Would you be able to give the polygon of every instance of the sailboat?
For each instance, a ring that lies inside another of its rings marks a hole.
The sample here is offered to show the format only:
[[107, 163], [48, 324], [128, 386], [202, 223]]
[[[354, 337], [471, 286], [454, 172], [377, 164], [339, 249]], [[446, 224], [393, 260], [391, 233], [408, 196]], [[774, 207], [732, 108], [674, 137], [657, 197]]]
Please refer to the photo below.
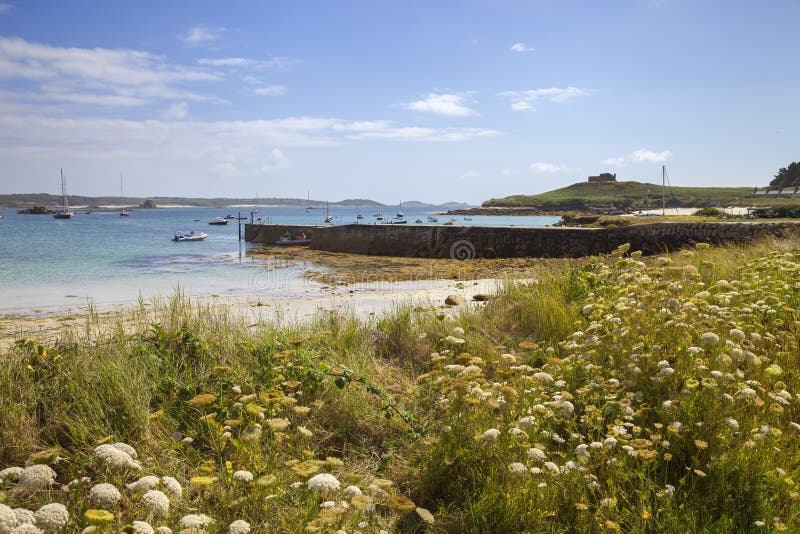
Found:
[[396, 215], [396, 218], [400, 219], [404, 218], [404, 214], [402, 210], [402, 200], [399, 205], [399, 210]]
[[62, 199], [62, 210], [54, 214], [53, 217], [56, 219], [70, 219], [75, 215], [69, 208], [67, 198], [65, 178], [64, 176], [63, 169], [60, 169], [61, 175]]
[[307, 190], [307, 201], [305, 211], [305, 213], [310, 213], [311, 208], [310, 203], [310, 190], [311, 189]]
[[325, 223], [331, 224], [332, 222], [333, 224], [333, 217], [330, 215], [329, 210], [329, 204], [330, 203], [326, 202], [326, 212]]
[[122, 173], [120, 173], [120, 186], [121, 198], [121, 202], [123, 206], [120, 212], [120, 216], [128, 217], [130, 214], [128, 210], [124, 208], [124, 203], [123, 184]]

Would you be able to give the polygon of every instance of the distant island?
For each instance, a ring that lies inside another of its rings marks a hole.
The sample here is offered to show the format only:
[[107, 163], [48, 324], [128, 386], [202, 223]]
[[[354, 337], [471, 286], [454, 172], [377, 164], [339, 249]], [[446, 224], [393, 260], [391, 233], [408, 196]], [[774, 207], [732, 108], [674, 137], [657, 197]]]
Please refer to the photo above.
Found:
[[[374, 200], [350, 198], [331, 202], [323, 200], [292, 198], [199, 198], [177, 197], [126, 197], [123, 204], [118, 196], [103, 196], [97, 197], [68, 195], [69, 206], [85, 206], [89, 208], [98, 208], [104, 206], [111, 206], [131, 208], [145, 208], [172, 206], [218, 207], [269, 205], [278, 206], [323, 207], [327, 204], [331, 206], [347, 206], [380, 207], [391, 206], [395, 204], [383, 204]], [[48, 213], [39, 209], [61, 206], [62, 196], [43, 193], [38, 194], [0, 194], [0, 207], [26, 209], [34, 213]], [[468, 203], [450, 202], [439, 204], [426, 203], [418, 201], [402, 202], [405, 207], [469, 207]]]

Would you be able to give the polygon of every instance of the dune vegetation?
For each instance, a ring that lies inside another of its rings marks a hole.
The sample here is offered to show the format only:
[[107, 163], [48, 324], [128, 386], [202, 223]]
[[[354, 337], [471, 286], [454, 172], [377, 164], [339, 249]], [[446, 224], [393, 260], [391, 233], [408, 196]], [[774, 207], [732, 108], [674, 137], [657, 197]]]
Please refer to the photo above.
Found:
[[540, 267], [535, 282], [510, 281], [486, 305], [423, 309], [400, 305], [384, 317], [365, 322], [343, 313], [319, 315], [313, 322], [284, 327], [246, 322], [219, 309], [199, 307], [179, 297], [155, 310], [143, 307], [131, 312], [135, 321], [97, 338], [88, 316], [85, 330], [66, 331], [57, 344], [22, 339], [0, 358], [0, 532], [363, 532], [695, 532], [798, 531], [800, 527], [800, 370], [800, 239], [769, 240], [746, 246], [704, 246], [646, 259], [624, 246], [608, 256]]

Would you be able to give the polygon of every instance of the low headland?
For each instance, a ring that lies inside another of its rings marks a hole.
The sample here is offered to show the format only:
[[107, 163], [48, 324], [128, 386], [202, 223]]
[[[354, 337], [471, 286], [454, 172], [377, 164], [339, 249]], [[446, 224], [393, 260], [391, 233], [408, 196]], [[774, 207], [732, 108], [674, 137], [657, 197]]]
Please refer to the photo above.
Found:
[[625, 245], [610, 254], [573, 261], [544, 261], [530, 267], [523, 280], [507, 279], [492, 296], [475, 303], [452, 298], [432, 306], [401, 305], [365, 319], [343, 310], [323, 311], [295, 323], [250, 320], [219, 307], [177, 299], [151, 307], [136, 307], [98, 329], [93, 315], [45, 340], [31, 335], [0, 351], [0, 516], [6, 525], [28, 515], [13, 508], [53, 511], [46, 519], [73, 533], [94, 526], [97, 531], [150, 532], [154, 527], [220, 533], [234, 520], [245, 519], [255, 532], [346, 532], [703, 531], [797, 530], [800, 513], [800, 464], [797, 356], [800, 351], [800, 238], [769, 238], [745, 245], [698, 246], [646, 258]]

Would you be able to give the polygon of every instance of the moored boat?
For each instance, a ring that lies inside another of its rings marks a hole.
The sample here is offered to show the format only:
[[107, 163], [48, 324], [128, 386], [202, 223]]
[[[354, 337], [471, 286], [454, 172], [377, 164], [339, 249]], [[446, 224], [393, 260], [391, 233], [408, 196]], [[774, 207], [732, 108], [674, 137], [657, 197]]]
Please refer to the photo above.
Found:
[[276, 242], [276, 246], [290, 247], [294, 247], [309, 246], [311, 242], [311, 238], [304, 233], [300, 234], [302, 235], [292, 238], [290, 234], [285, 234]]
[[191, 241], [201, 241], [205, 239], [208, 235], [203, 232], [199, 232], [191, 231], [187, 233], [180, 232], [176, 232], [172, 240], [176, 242]]
[[66, 190], [66, 186], [64, 174], [61, 168], [62, 195], [62, 210], [53, 214], [54, 219], [70, 219], [74, 216], [74, 212], [69, 209]]
[[223, 226], [221, 225], [227, 226], [229, 223], [228, 219], [220, 217], [218, 217], [208, 223], [210, 225], [218, 225]]

